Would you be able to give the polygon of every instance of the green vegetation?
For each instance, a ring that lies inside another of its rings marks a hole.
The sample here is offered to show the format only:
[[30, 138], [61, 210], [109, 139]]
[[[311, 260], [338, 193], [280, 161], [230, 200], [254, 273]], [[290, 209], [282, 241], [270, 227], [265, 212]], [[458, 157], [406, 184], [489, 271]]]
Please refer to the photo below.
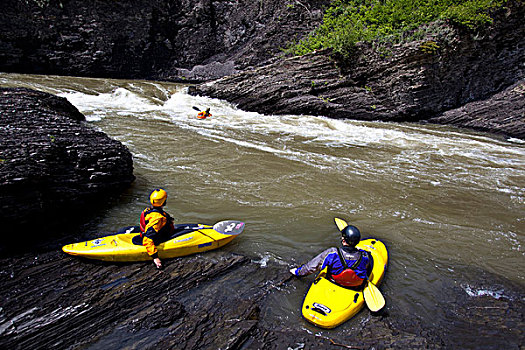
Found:
[[[435, 21], [448, 21], [454, 24], [471, 29], [476, 29], [491, 23], [490, 10], [503, 6], [506, 0], [359, 0], [334, 0], [326, 12], [321, 26], [309, 36], [297, 43], [292, 44], [286, 51], [296, 55], [302, 55], [316, 50], [330, 48], [345, 57], [349, 56], [356, 43], [360, 41], [379, 42], [397, 42], [413, 39], [418, 35], [422, 37], [421, 27]], [[432, 50], [438, 47], [428, 48]]]
[[419, 46], [420, 50], [426, 53], [435, 53], [438, 49], [439, 51], [439, 45], [434, 41], [426, 41]]
[[323, 101], [323, 102], [327, 103], [331, 103], [333, 100], [333, 99], [325, 97], [319, 96], [317, 97]]

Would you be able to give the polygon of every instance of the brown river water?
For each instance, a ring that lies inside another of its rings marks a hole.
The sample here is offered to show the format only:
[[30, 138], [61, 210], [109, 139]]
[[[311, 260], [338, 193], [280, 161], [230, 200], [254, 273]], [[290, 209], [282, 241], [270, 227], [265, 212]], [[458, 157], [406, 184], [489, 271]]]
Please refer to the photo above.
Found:
[[[127, 225], [137, 224], [139, 212], [147, 205], [148, 192], [157, 187], [164, 187], [169, 193], [167, 209], [180, 223], [214, 223], [228, 218], [246, 222], [245, 232], [223, 250], [247, 255], [263, 267], [272, 262], [287, 268], [303, 263], [324, 249], [339, 244], [339, 236], [333, 218], [340, 217], [359, 227], [364, 237], [374, 237], [386, 243], [391, 260], [381, 289], [389, 304], [429, 322], [440, 315], [436, 302], [440, 295], [443, 281], [457, 281], [466, 293], [473, 297], [488, 295], [497, 298], [505, 296], [506, 290], [488, 283], [482, 288], [464, 282], [477, 278], [470, 268], [475, 267], [525, 287], [525, 142], [514, 139], [506, 140], [488, 135], [439, 126], [339, 120], [303, 115], [264, 115], [243, 111], [224, 101], [187, 95], [185, 85], [160, 82], [10, 74], [0, 73], [0, 87], [24, 86], [64, 96], [86, 116], [89, 124], [125, 144], [133, 154], [136, 181], [115, 206], [105, 212], [98, 225], [83, 232], [72, 232], [71, 241], [93, 238]], [[276, 299], [269, 313], [285, 322], [300, 322], [300, 306], [309, 281], [304, 281], [304, 287], [286, 291]], [[209, 107], [213, 116], [205, 120], [198, 120], [193, 105], [203, 109]]]

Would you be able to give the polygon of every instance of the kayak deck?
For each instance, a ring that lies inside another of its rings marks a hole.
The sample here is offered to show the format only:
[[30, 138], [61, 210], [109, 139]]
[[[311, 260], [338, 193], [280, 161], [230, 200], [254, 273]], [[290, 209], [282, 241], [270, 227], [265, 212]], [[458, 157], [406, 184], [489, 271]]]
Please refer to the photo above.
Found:
[[[341, 324], [351, 318], [361, 310], [365, 304], [363, 290], [356, 290], [340, 286], [332, 282], [326, 278], [327, 269], [323, 269], [312, 283], [305, 297], [302, 308], [302, 315], [308, 321], [322, 328], [333, 328]], [[370, 252], [374, 262], [372, 271], [368, 279], [377, 286], [382, 281], [388, 261], [388, 253], [386, 247], [381, 241], [374, 239], [368, 239], [360, 241], [356, 247]]]

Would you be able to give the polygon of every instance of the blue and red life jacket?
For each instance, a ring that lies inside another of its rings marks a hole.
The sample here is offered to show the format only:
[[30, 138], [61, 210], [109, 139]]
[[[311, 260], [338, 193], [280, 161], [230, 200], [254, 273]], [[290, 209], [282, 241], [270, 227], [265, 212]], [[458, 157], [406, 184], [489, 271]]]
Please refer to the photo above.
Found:
[[353, 264], [349, 267], [340, 249], [337, 247], [337, 252], [344, 269], [342, 272], [336, 275], [331, 275], [332, 279], [338, 284], [345, 287], [357, 287], [363, 284], [365, 278], [359, 277], [355, 270], [361, 263], [363, 259], [363, 254], [366, 254], [362, 251], [359, 251], [359, 256]]

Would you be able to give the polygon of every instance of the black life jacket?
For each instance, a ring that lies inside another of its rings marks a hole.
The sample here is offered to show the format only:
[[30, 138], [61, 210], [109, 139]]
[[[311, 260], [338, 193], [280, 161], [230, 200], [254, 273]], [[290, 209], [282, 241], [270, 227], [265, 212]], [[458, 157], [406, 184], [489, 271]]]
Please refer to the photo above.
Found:
[[154, 207], [149, 207], [144, 210], [141, 214], [140, 219], [140, 225], [141, 237], [145, 230], [148, 223], [148, 220], [146, 220], [147, 215], [152, 212], [156, 212], [162, 215], [167, 218], [167, 222], [165, 227], [169, 230], [170, 234], [174, 230], [173, 225], [173, 219], [169, 214], [162, 210]]

